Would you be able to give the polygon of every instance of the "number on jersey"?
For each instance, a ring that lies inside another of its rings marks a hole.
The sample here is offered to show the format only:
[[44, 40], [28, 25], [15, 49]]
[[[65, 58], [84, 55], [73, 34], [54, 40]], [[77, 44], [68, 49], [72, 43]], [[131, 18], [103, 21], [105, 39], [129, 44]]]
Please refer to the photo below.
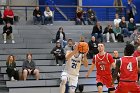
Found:
[[105, 65], [100, 65], [101, 70], [105, 70]]
[[72, 63], [72, 68], [75, 69], [76, 69], [77, 65], [77, 63]]
[[128, 66], [127, 64], [127, 69], [130, 71], [132, 71], [132, 62], [129, 62]]

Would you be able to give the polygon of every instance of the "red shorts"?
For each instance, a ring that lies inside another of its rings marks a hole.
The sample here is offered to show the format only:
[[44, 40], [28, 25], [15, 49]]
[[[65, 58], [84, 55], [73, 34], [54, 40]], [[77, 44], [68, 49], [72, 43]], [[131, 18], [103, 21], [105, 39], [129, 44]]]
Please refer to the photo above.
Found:
[[127, 92], [136, 93], [140, 93], [140, 86], [137, 86], [139, 85], [135, 82], [122, 82], [120, 81], [115, 92], [116, 93], [129, 93]]
[[105, 84], [107, 88], [114, 88], [114, 86], [112, 80], [112, 75], [104, 75], [106, 76], [97, 75], [96, 80], [97, 83], [101, 82], [104, 86]]

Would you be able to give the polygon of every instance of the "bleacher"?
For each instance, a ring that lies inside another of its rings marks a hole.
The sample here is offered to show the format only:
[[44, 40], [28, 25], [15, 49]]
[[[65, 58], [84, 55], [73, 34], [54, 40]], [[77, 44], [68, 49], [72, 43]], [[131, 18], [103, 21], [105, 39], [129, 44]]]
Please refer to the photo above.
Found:
[[[3, 44], [3, 41], [1, 36], [0, 47], [0, 87], [1, 91], [0, 93], [59, 93], [59, 87], [61, 71], [63, 70], [64, 66], [56, 66], [56, 64], [53, 55], [50, 54], [51, 49], [56, 45], [52, 43], [51, 42], [52, 38], [55, 38], [55, 35], [57, 31], [60, 26], [63, 26], [67, 38], [71, 38], [75, 40], [75, 41], [79, 41], [79, 37], [83, 34], [88, 42], [90, 39], [90, 34], [92, 30], [93, 26], [82, 26], [84, 25], [78, 26], [74, 25], [74, 22], [56, 22], [55, 21], [54, 26], [38, 25], [18, 25], [18, 24], [13, 26], [14, 31], [13, 31], [15, 38], [15, 44], [11, 44], [11, 40], [10, 42], [9, 40], [7, 44]], [[33, 53], [33, 59], [35, 60], [37, 67], [40, 71], [40, 80], [36, 81], [34, 77], [33, 76], [29, 76], [27, 80], [27, 81], [20, 80], [18, 81], [9, 81], [9, 79], [6, 73], [6, 60], [8, 55], [11, 54], [15, 55], [16, 57], [17, 68], [21, 74], [21, 69], [22, 63], [25, 58], [25, 54], [29, 52]], [[89, 78], [85, 78], [86, 73], [90, 66], [92, 61], [93, 60], [89, 59], [89, 65], [88, 69], [84, 68], [83, 64], [80, 71], [79, 82], [78, 84], [80, 84], [84, 85], [84, 93], [97, 93], [96, 82], [96, 68], [92, 73]], [[113, 50], [118, 50], [121, 57], [123, 54], [123, 49], [125, 45], [125, 43], [105, 43], [107, 53], [108, 52], [112, 54]], [[101, 22], [104, 28], [108, 22]], [[107, 88], [105, 87], [104, 87], [103, 91], [107, 92]], [[2, 32], [2, 25], [0, 28], [1, 34]]]

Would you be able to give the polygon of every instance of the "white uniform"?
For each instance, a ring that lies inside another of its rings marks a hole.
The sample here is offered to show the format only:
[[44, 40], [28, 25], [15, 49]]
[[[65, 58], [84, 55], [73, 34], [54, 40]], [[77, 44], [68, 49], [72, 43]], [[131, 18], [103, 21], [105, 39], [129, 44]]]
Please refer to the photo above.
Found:
[[68, 83], [69, 81], [69, 86], [76, 87], [78, 82], [79, 71], [81, 66], [83, 54], [79, 54], [79, 56], [78, 57], [72, 56], [66, 63], [65, 69], [64, 70], [61, 75], [61, 79], [64, 80], [62, 79], [67, 79]]

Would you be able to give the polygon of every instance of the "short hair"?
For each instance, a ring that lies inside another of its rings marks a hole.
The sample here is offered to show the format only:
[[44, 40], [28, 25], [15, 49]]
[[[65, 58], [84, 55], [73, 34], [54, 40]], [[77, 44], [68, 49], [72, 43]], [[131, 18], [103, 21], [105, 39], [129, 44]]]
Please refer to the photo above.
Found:
[[135, 50], [133, 45], [131, 44], [127, 44], [124, 50], [124, 55], [127, 56], [131, 56], [134, 52]]

